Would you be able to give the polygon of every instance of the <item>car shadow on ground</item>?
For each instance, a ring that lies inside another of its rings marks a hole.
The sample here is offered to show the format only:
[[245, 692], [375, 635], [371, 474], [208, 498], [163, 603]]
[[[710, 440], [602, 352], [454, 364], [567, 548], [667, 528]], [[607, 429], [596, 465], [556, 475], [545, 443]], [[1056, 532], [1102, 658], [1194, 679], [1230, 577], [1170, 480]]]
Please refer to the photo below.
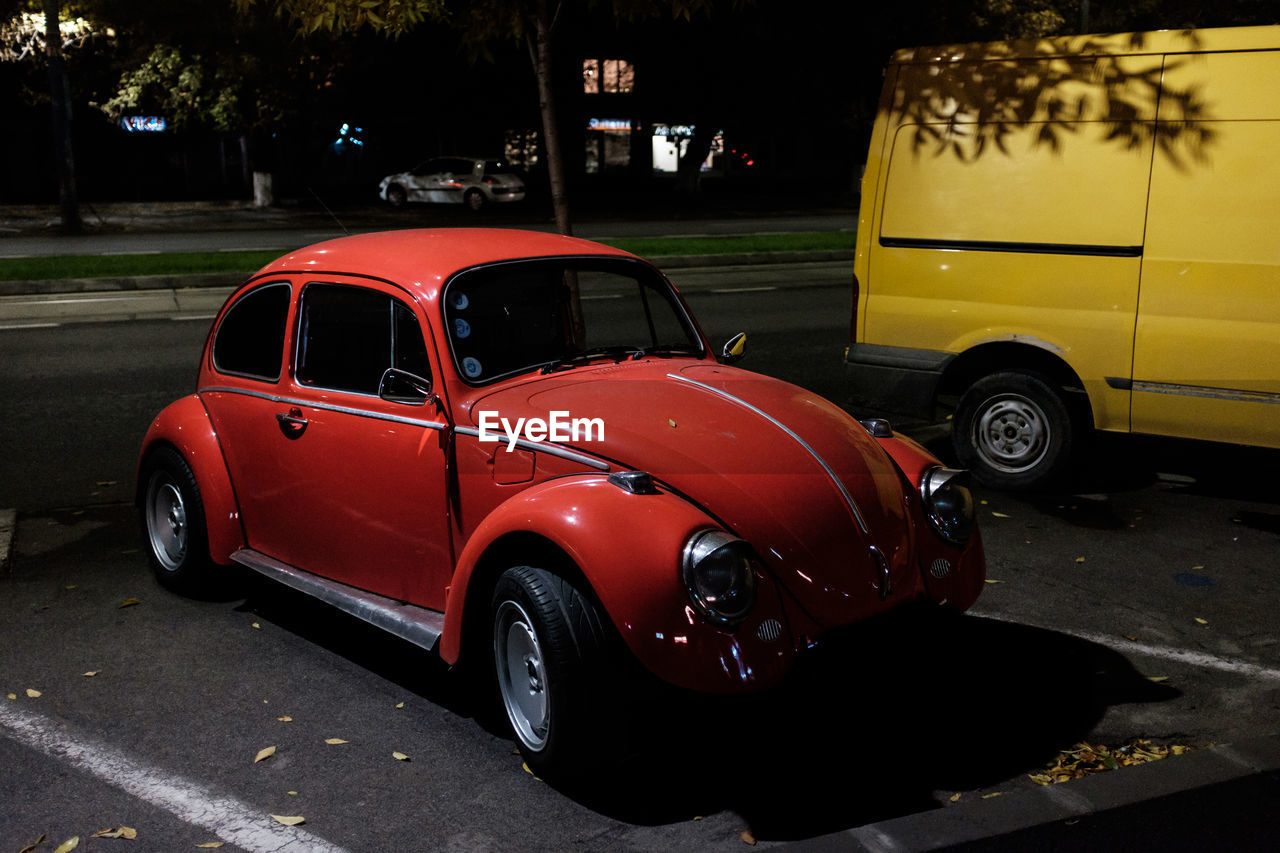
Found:
[[[1175, 689], [1149, 681], [1113, 650], [1062, 634], [1003, 621], [931, 611], [901, 613], [850, 629], [834, 641], [807, 653], [787, 685], [763, 694], [733, 697], [706, 696], [662, 687], [647, 679], [621, 699], [601, 765], [577, 780], [546, 780], [566, 796], [611, 819], [646, 826], [672, 824], [728, 810], [742, 816], [758, 840], [800, 839], [939, 807], [937, 792], [967, 791], [999, 784], [1049, 766], [1061, 750], [1083, 739], [1112, 704], [1167, 701], [1181, 694]], [[495, 695], [486, 685], [432, 656], [292, 592], [256, 582], [243, 606], [501, 737], [507, 737]]]
[[1082, 740], [1112, 704], [1172, 700], [1179, 691], [1147, 680], [1116, 652], [1066, 635], [996, 620], [934, 612], [868, 622], [809, 655], [788, 685], [760, 696], [731, 698], [683, 696], [652, 711], [643, 722], [656, 735], [634, 759], [573, 794], [596, 810], [633, 823], [662, 823], [728, 808], [744, 817], [758, 839], [781, 840], [803, 838], [938, 807], [937, 791], [967, 791], [994, 785], [1050, 765], [1061, 749]]

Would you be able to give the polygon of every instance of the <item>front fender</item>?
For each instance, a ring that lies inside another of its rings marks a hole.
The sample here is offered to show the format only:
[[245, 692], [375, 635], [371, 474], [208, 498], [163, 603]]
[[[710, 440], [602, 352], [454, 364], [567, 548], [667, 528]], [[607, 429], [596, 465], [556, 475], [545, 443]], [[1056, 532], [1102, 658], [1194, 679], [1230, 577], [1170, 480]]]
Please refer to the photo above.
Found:
[[142, 467], [149, 452], [160, 444], [172, 445], [183, 457], [194, 473], [203, 503], [211, 559], [216, 563], [227, 565], [231, 563], [230, 554], [245, 546], [238, 506], [216, 433], [202, 403], [197, 395], [190, 395], [169, 405], [157, 415], [144, 437], [136, 474], [136, 498], [140, 505], [144, 485], [141, 481]]
[[691, 502], [669, 492], [636, 495], [609, 483], [604, 475], [584, 475], [557, 479], [531, 487], [500, 505], [478, 526], [461, 553], [449, 593], [440, 652], [445, 661], [455, 663], [461, 654], [463, 618], [488, 617], [489, 601], [467, 602], [469, 590], [489, 590], [488, 583], [473, 584], [478, 572], [499, 572], [516, 563], [489, 559], [512, 534], [534, 534], [555, 545], [578, 567], [631, 653], [655, 676], [680, 687], [715, 692], [738, 692], [770, 686], [782, 680], [795, 654], [776, 586], [768, 575], [758, 578], [758, 602], [744, 623], [731, 631], [713, 625], [694, 612], [680, 577], [680, 556], [686, 540], [698, 530], [721, 526]]

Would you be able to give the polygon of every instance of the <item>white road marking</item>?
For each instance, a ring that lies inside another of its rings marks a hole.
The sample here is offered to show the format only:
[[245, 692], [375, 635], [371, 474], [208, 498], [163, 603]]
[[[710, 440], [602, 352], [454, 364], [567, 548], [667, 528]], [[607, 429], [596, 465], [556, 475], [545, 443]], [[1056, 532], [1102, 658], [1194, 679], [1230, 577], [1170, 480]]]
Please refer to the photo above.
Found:
[[162, 250], [114, 250], [112, 251], [106, 251], [99, 253], [99, 256], [131, 256], [154, 255], [159, 255], [163, 253]]
[[39, 328], [54, 328], [59, 327], [62, 323], [50, 322], [43, 322], [39, 323], [7, 324], [0, 325], [0, 330], [36, 329]]
[[93, 743], [76, 735], [69, 727], [7, 704], [0, 704], [0, 733], [21, 744], [61, 760], [177, 817], [251, 853], [347, 853], [344, 849], [302, 829], [277, 824], [265, 810], [254, 808], [231, 796], [219, 794], [196, 782], [149, 767], [108, 746]]
[[979, 611], [973, 608], [969, 613], [976, 616], [1013, 622], [1068, 635], [1124, 653], [1178, 662], [1198, 667], [1228, 672], [1251, 678], [1275, 681], [1280, 681], [1280, 669], [1272, 668], [1239, 660], [1186, 649], [1141, 643], [1107, 634], [1066, 629], [1059, 627], [1036, 625], [994, 613]]

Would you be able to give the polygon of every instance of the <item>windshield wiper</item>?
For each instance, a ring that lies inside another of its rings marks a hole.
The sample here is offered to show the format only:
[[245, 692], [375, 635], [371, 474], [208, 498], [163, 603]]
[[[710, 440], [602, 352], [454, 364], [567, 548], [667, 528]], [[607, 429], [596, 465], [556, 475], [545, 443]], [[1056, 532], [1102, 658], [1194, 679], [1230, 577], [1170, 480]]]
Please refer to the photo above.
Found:
[[551, 373], [559, 369], [598, 358], [611, 357], [622, 360], [628, 357], [634, 357], [636, 353], [643, 352], [642, 348], [631, 346], [602, 346], [588, 349], [559, 358], [544, 364], [539, 372], [544, 375]]
[[683, 355], [689, 355], [696, 356], [701, 354], [696, 349], [687, 346], [667, 345], [633, 348], [631, 359], [637, 359], [649, 356], [669, 357]]

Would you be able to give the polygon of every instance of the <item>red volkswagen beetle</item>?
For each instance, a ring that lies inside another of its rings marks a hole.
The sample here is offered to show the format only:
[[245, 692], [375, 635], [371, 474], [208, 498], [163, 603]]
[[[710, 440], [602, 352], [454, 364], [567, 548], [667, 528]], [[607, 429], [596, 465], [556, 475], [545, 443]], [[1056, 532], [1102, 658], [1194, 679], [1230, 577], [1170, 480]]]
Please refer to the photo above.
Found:
[[138, 498], [151, 562], [161, 583], [182, 591], [235, 562], [342, 609], [457, 663], [463, 656], [491, 667], [516, 738], [532, 766], [544, 772], [572, 766], [589, 752], [602, 708], [598, 681], [626, 656], [671, 685], [727, 694], [780, 684], [798, 656], [839, 628], [912, 602], [930, 601], [963, 611], [977, 599], [986, 571], [971, 495], [955, 472], [880, 421], [859, 422], [828, 401], [795, 386], [727, 365], [741, 353], [741, 335], [716, 356], [673, 285], [651, 264], [614, 248], [550, 234], [486, 229], [393, 232], [347, 237], [300, 249], [266, 266], [232, 295], [214, 322], [201, 359], [197, 392], [164, 408], [145, 435], [139, 463]]

